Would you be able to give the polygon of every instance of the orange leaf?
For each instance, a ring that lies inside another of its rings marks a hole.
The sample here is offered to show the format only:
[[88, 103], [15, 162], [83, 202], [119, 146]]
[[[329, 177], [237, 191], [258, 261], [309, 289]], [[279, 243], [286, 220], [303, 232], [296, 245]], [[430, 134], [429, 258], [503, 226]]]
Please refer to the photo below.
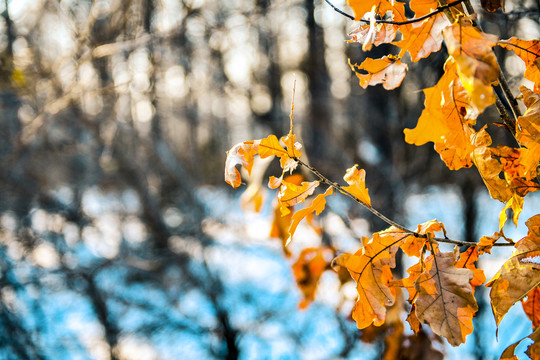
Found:
[[282, 214], [287, 214], [290, 212], [289, 207], [299, 204], [305, 201], [306, 198], [311, 195], [314, 191], [319, 185], [319, 181], [308, 182], [304, 182], [300, 185], [293, 184], [284, 180], [281, 185], [280, 191], [278, 195], [278, 199], [280, 203], [281, 207]]
[[329, 247], [324, 247], [322, 248], [307, 248], [302, 251], [297, 260], [292, 266], [292, 269], [298, 286], [304, 295], [304, 299], [300, 302], [299, 307], [304, 310], [314, 299], [319, 280], [324, 271], [330, 268], [330, 263], [335, 252]]
[[533, 329], [539, 328], [540, 324], [540, 287], [536, 287], [527, 294], [527, 299], [522, 301], [522, 305], [525, 313], [532, 323]]
[[484, 283], [486, 279], [483, 269], [477, 269], [475, 265], [479, 258], [479, 251], [478, 247], [474, 246], [468, 248], [465, 252], [461, 253], [458, 261], [455, 265], [455, 267], [460, 268], [467, 268], [473, 272], [473, 277], [470, 282], [470, 283], [473, 288], [473, 295], [475, 287], [480, 285]]
[[241, 183], [241, 178], [240, 174], [236, 168], [237, 165], [243, 165], [250, 175], [253, 164], [253, 156], [257, 153], [258, 141], [247, 141], [245, 142], [239, 143], [234, 146], [228, 151], [225, 166], [225, 181], [230, 184], [234, 188], [239, 187]]
[[463, 86], [458, 74], [456, 62], [450, 57], [444, 65], [445, 72], [436, 86], [424, 90], [425, 96], [425, 106], [415, 129], [404, 129], [405, 141], [410, 144], [421, 145], [431, 141], [435, 144], [435, 149], [449, 168], [455, 170], [472, 165], [471, 153], [475, 148], [472, 137], [477, 135], [473, 127], [479, 112], [472, 104], [472, 100]]
[[289, 241], [291, 240], [295, 232], [297, 227], [302, 220], [309, 214], [315, 212], [317, 216], [324, 210], [326, 203], [326, 196], [333, 194], [333, 188], [329, 187], [324, 194], [320, 194], [312, 200], [312, 202], [304, 208], [296, 212], [293, 216], [291, 225], [289, 229]]
[[508, 311], [516, 302], [524, 298], [532, 290], [540, 284], [540, 265], [537, 260], [540, 255], [540, 215], [535, 215], [529, 219], [526, 223], [529, 229], [528, 235], [516, 243], [516, 250], [510, 258], [504, 264], [499, 271], [486, 286], [491, 288], [490, 294], [493, 313], [496, 321], [497, 326]]
[[394, 44], [402, 49], [399, 55], [400, 59], [407, 51], [411, 54], [411, 59], [415, 62], [430, 55], [432, 52], [436, 52], [440, 50], [442, 44], [443, 38], [442, 30], [451, 24], [444, 13], [440, 13], [424, 20], [413, 24], [410, 31], [401, 30], [403, 34], [403, 39]]
[[521, 40], [513, 37], [507, 40], [499, 41], [500, 46], [513, 51], [525, 62], [526, 68], [524, 76], [535, 84], [535, 91], [539, 93], [540, 83], [540, 40], [529, 40], [531, 41]]
[[496, 241], [502, 236], [499, 232], [495, 232], [492, 236], [484, 236], [480, 238], [478, 248], [479, 254], [487, 253], [491, 253], [491, 250]]
[[449, 252], [432, 254], [426, 260], [426, 270], [416, 279], [416, 288], [418, 292], [415, 302], [417, 316], [420, 321], [429, 325], [434, 333], [446, 338], [453, 347], [465, 342], [465, 337], [473, 331], [472, 319], [478, 308], [470, 282], [474, 275], [470, 269], [464, 268], [456, 268], [457, 254]]
[[273, 214], [273, 219], [269, 236], [274, 238], [278, 238], [281, 240], [282, 248], [286, 256], [289, 257], [291, 254], [286, 245], [289, 238], [289, 230], [292, 219], [293, 212], [290, 209], [287, 214], [283, 215], [279, 205], [277, 203], [274, 205]]
[[500, 153], [496, 149], [485, 146], [481, 146], [474, 150], [472, 158], [489, 192], [491, 197], [500, 201], [505, 202], [509, 200], [512, 196], [512, 192], [509, 188], [506, 180], [500, 178], [499, 175], [503, 171], [503, 167], [497, 158]]
[[342, 188], [347, 191], [361, 201], [371, 207], [371, 203], [369, 195], [368, 190], [365, 186], [365, 176], [366, 174], [364, 169], [357, 170], [357, 164], [347, 170], [347, 171], [343, 179], [350, 185]]
[[411, 9], [415, 14], [416, 19], [417, 18], [426, 15], [436, 9], [439, 5], [438, 1], [436, 0], [411, 0], [409, 5]]
[[488, 106], [495, 103], [495, 97], [491, 86], [498, 78], [500, 70], [495, 55], [491, 48], [496, 44], [497, 36], [484, 33], [476, 28], [467, 18], [460, 18], [457, 22], [443, 30], [445, 40], [449, 54], [455, 59], [458, 65], [459, 75], [465, 88], [479, 112], [481, 112]]
[[392, 1], [384, 0], [347, 0], [347, 4], [352, 8], [355, 14], [355, 19], [358, 20], [362, 19], [366, 13], [371, 12], [372, 8], [375, 7], [376, 13], [382, 17], [389, 11], [391, 11], [395, 21], [402, 21], [406, 19], [405, 15], [405, 11], [404, 4], [393, 0]]
[[[282, 147], [275, 135], [271, 135], [266, 138], [261, 140], [258, 149], [259, 157], [264, 158], [274, 155], [279, 157], [281, 166], [284, 171], [291, 171], [295, 169], [297, 165], [297, 162], [289, 156], [288, 150]], [[288, 137], [294, 144], [294, 134], [292, 137]], [[296, 150], [290, 150], [293, 152]]]
[[521, 86], [520, 89], [524, 97], [524, 101], [527, 107], [527, 110], [524, 115], [519, 117], [516, 126], [516, 138], [524, 148], [520, 148], [520, 163], [523, 165], [524, 169], [520, 175], [529, 180], [537, 176], [537, 170], [540, 159], [540, 95], [533, 92], [524, 86]]
[[357, 327], [361, 329], [365, 328], [372, 324], [379, 326], [384, 323], [386, 316], [386, 307], [394, 304], [395, 296], [395, 289], [390, 287], [389, 284], [392, 279], [391, 267], [395, 265], [394, 257], [398, 247], [398, 243], [392, 237], [381, 237], [374, 233], [373, 239], [363, 238], [364, 247], [358, 251], [354, 255], [348, 254], [342, 254], [335, 259], [332, 264], [346, 268], [357, 283], [358, 298], [353, 311], [352, 317], [357, 323]]
[[[389, 55], [379, 59], [368, 58], [360, 65], [354, 65], [350, 63], [349, 64], [351, 68], [356, 74], [360, 81], [360, 86], [366, 88], [371, 85], [382, 84], [386, 90], [391, 90], [399, 87], [406, 74], [407, 65], [401, 62], [401, 60], [392, 55]], [[365, 71], [367, 74], [356, 71], [356, 69]]]

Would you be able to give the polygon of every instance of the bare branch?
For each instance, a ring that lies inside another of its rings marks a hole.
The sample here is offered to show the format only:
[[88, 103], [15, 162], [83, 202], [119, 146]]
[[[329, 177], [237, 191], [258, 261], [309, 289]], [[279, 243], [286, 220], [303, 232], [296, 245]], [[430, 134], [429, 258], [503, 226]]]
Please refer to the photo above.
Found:
[[[371, 206], [365, 203], [355, 196], [346, 190], [339, 184], [330, 180], [322, 174], [315, 168], [309, 165], [298, 158], [294, 158], [294, 160], [307, 169], [320, 179], [321, 183], [331, 186], [336, 190], [344, 194], [358, 203], [379, 218], [388, 224], [414, 236], [420, 238], [428, 238], [427, 234], [421, 234], [411, 230], [400, 224], [388, 218]], [[462, 246], [477, 246], [479, 243], [456, 240], [447, 238], [439, 238], [433, 237], [432, 239], [442, 243], [447, 243]], [[513, 246], [513, 243], [496, 243], [492, 246]]]
[[[422, 21], [437, 14], [446, 10], [452, 7], [460, 4], [464, 0], [457, 0], [459, 1], [454, 1], [443, 6], [438, 7], [437, 9], [430, 13], [422, 16], [418, 18], [414, 18], [406, 21], [400, 21], [402, 22], [387, 20], [377, 19], [376, 23], [386, 24], [401, 25], [405, 25], [414, 23]], [[344, 16], [352, 20], [355, 20], [355, 17], [351, 15], [346, 13], [332, 4], [329, 0], [325, 0], [326, 3], [332, 7], [335, 11]], [[369, 25], [370, 20], [365, 19], [361, 19], [357, 21], [368, 23]]]

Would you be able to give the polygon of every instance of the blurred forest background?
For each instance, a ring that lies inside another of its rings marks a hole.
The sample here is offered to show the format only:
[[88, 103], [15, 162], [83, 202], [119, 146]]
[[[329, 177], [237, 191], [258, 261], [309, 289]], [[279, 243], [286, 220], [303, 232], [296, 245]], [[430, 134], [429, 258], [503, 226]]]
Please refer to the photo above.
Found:
[[[240, 211], [239, 196], [222, 181], [226, 151], [238, 142], [288, 132], [292, 81], [296, 78], [295, 125], [309, 162], [337, 182], [354, 163], [365, 169], [373, 205], [388, 217], [411, 226], [438, 216], [453, 237], [475, 242], [481, 234], [494, 233], [501, 204], [489, 202], [477, 170], [448, 171], [431, 146], [414, 147], [403, 142], [403, 129], [414, 127], [423, 107], [422, 89], [436, 84], [447, 54], [443, 51], [412, 65], [401, 87], [389, 92], [379, 86], [363, 90], [346, 62], [360, 63], [365, 57], [358, 45], [345, 42], [354, 24], [320, 0], [3, 0], [0, 11], [0, 359], [284, 359], [378, 358], [383, 341], [367, 344], [346, 316], [355, 294], [338, 296], [337, 275], [327, 272], [319, 290], [321, 298], [304, 311], [297, 310], [300, 297], [290, 270], [290, 261], [283, 256], [279, 241], [270, 240], [271, 200], [259, 214]], [[331, 203], [332, 211], [321, 220], [321, 235], [305, 229], [297, 242], [339, 244], [348, 251], [357, 250], [360, 237], [385, 227], [379, 220], [349, 202], [335, 198]], [[476, 4], [484, 30], [505, 38], [516, 36], [526, 39], [540, 38], [538, 0], [506, 1], [506, 12], [486, 13]], [[512, 53], [495, 49], [516, 95], [524, 67]], [[493, 358], [493, 346], [482, 342], [485, 332], [479, 324], [462, 359]], [[413, 359], [429, 341], [418, 340], [400, 353], [403, 359]], [[437, 359], [446, 348], [436, 341], [429, 359]], [[393, 49], [389, 46], [372, 49], [370, 57], [380, 57]], [[479, 125], [498, 119], [494, 109], [488, 109]], [[493, 323], [487, 304], [478, 318]], [[343, 0], [335, 0], [335, 5], [348, 10]]]

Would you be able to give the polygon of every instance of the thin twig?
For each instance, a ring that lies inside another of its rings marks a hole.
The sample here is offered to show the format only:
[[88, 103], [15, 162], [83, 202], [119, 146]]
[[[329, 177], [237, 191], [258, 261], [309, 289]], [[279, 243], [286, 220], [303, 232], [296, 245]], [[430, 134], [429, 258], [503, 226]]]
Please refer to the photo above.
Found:
[[[446, 10], [453, 6], [460, 4], [464, 0], [458, 0], [447, 4], [443, 6], [438, 7], [437, 9], [432, 12], [422, 16], [418, 18], [414, 18], [406, 21], [393, 21], [389, 20], [375, 19], [376, 23], [385, 24], [401, 25], [405, 25], [414, 23], [422, 21], [428, 18]], [[325, 0], [326, 3], [332, 7], [335, 11], [344, 16], [352, 20], [355, 20], [355, 17], [351, 15], [346, 13], [332, 4], [329, 0]], [[359, 19], [358, 21], [370, 24], [370, 20], [364, 19]]]
[[[388, 224], [414, 236], [420, 238], [428, 238], [428, 235], [415, 232], [396, 222], [388, 218], [371, 206], [365, 203], [345, 189], [337, 183], [332, 181], [319, 172], [317, 169], [309, 165], [295, 156], [294, 160], [307, 169], [320, 179], [320, 182], [328, 185], [352, 199], [361, 205], [376, 216]], [[439, 238], [433, 237], [432, 239], [442, 243], [447, 243], [462, 246], [477, 246], [479, 243], [456, 240], [447, 238]], [[513, 243], [496, 243], [492, 246], [513, 246]]]

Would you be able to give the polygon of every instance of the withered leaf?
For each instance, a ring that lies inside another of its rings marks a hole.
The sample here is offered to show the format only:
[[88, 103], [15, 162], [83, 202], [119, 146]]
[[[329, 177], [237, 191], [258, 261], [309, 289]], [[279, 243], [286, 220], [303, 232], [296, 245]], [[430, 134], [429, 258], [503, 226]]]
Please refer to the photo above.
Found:
[[456, 268], [457, 256], [453, 251], [446, 253], [436, 253], [429, 256], [425, 261], [426, 269], [416, 280], [416, 289], [418, 293], [415, 302], [417, 316], [420, 321], [429, 325], [433, 332], [446, 338], [453, 347], [465, 342], [465, 337], [473, 331], [472, 319], [478, 308], [470, 282], [474, 276], [472, 270], [465, 268]]
[[516, 302], [522, 299], [540, 284], [540, 263], [538, 259], [540, 256], [540, 215], [535, 215], [529, 219], [526, 223], [529, 229], [528, 235], [516, 243], [516, 250], [510, 258], [506, 261], [498, 272], [486, 286], [491, 288], [490, 294], [493, 313], [496, 321], [497, 327], [508, 311]]

